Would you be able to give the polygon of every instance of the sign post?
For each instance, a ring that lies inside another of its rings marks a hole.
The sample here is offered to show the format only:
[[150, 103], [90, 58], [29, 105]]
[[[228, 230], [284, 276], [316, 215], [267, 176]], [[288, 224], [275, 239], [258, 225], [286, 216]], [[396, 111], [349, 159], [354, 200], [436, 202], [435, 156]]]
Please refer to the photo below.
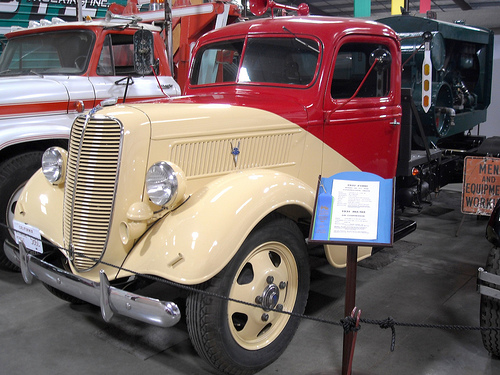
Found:
[[[393, 240], [393, 213], [394, 179], [384, 179], [379, 176], [365, 172], [343, 172], [327, 178], [319, 177], [313, 221], [310, 228], [309, 243], [347, 245], [346, 262], [346, 287], [344, 316], [354, 315], [355, 307], [358, 245], [379, 246], [392, 246]], [[351, 375], [355, 338], [355, 332], [344, 332], [342, 368], [342, 375]]]

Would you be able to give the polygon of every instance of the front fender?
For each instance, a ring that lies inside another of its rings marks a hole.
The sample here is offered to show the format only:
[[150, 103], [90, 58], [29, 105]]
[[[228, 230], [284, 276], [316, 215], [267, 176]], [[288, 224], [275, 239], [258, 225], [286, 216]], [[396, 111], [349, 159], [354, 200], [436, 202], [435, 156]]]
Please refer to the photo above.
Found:
[[63, 246], [62, 219], [64, 190], [62, 187], [50, 184], [43, 174], [40, 169], [32, 176], [25, 186], [15, 208], [15, 219], [21, 222], [34, 226], [39, 229], [42, 236], [57, 246]]
[[[188, 201], [155, 224], [138, 242], [129, 254], [123, 266], [124, 269], [144, 274], [154, 275], [180, 283], [192, 285], [202, 283], [217, 274], [230, 261], [252, 229], [268, 214], [285, 206], [296, 206], [312, 215], [315, 198], [315, 190], [300, 180], [287, 174], [269, 170], [246, 170], [224, 176], [206, 185], [191, 196]], [[120, 271], [119, 277], [128, 275], [125, 271]]]

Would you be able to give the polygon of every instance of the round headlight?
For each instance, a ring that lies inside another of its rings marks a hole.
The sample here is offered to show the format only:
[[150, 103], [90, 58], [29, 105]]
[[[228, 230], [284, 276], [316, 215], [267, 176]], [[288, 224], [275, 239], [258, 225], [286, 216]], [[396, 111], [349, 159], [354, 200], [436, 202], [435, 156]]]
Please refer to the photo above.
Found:
[[146, 183], [147, 193], [151, 201], [155, 204], [160, 206], [164, 206], [175, 199], [178, 191], [179, 182], [177, 178], [177, 174], [173, 168], [166, 162], [162, 161], [155, 164], [148, 170], [146, 177]]
[[42, 159], [42, 171], [44, 175], [50, 183], [55, 184], [61, 182], [63, 178], [64, 172], [65, 158], [64, 158], [66, 151], [58, 147], [51, 147], [44, 152]]

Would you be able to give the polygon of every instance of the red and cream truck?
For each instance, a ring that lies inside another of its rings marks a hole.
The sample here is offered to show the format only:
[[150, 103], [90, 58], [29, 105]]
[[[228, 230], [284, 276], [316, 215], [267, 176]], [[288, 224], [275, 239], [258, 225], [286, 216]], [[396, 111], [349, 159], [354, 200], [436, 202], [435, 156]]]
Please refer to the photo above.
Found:
[[[309, 232], [319, 177], [347, 171], [371, 172], [387, 179], [402, 179], [398, 189], [407, 189], [402, 196], [412, 204], [440, 184], [442, 162], [454, 160], [437, 145], [449, 135], [465, 141], [463, 117], [482, 118], [489, 103], [492, 34], [485, 30], [407, 16], [400, 24], [414, 26], [414, 32], [397, 32], [398, 18], [377, 22], [355, 19], [298, 15], [241, 22], [209, 32], [196, 41], [185, 96], [146, 103], [104, 104], [76, 117], [71, 130], [68, 150], [55, 146], [45, 151], [41, 169], [27, 182], [15, 208], [14, 225], [20, 245], [5, 247], [10, 261], [20, 266], [25, 280], [40, 279], [55, 295], [70, 301], [85, 301], [100, 306], [105, 321], [117, 313], [166, 328], [177, 323], [185, 310], [188, 332], [198, 353], [222, 373], [251, 375], [277, 359], [291, 340], [306, 305], [309, 287]], [[186, 299], [164, 301], [141, 293], [139, 288], [153, 279], [184, 290]], [[346, 253], [344, 246], [320, 246], [331, 266], [345, 267]], [[264, 2], [252, 4], [253, 12], [262, 14], [268, 6]], [[371, 256], [372, 248], [359, 248], [359, 259]], [[396, 227], [395, 235], [413, 230], [414, 226]], [[469, 119], [467, 128], [478, 124]]]

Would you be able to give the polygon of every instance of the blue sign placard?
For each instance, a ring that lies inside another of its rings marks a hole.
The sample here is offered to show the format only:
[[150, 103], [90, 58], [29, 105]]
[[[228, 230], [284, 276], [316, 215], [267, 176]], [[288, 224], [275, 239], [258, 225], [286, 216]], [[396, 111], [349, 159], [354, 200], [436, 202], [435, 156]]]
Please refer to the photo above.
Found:
[[385, 179], [372, 173], [362, 172], [342, 172], [327, 178], [320, 178], [318, 186], [314, 216], [309, 241], [315, 241], [336, 244], [372, 245], [392, 245], [393, 239], [393, 213], [394, 179]]

